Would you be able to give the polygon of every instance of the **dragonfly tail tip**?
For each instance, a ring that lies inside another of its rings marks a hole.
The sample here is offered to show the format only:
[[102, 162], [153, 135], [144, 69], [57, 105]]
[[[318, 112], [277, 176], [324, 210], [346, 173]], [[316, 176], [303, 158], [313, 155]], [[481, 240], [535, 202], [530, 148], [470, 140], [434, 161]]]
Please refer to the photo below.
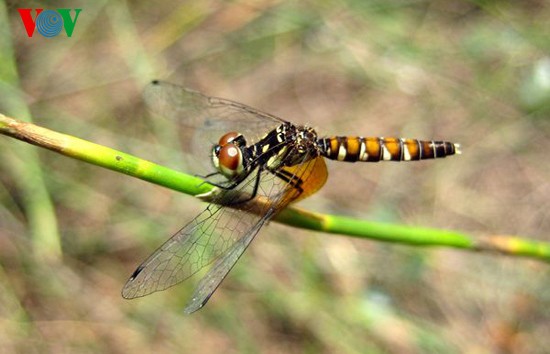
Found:
[[455, 150], [455, 154], [459, 155], [462, 154], [461, 148], [461, 144], [455, 143], [454, 146]]

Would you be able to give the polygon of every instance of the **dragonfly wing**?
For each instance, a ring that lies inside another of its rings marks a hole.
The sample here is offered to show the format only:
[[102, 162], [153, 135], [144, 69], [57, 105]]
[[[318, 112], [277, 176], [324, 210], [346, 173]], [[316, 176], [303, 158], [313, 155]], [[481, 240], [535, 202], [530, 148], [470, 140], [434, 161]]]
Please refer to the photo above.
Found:
[[250, 230], [258, 229], [265, 221], [270, 209], [280, 199], [281, 191], [284, 187], [278, 179], [264, 171], [264, 188], [257, 194], [269, 202], [263, 203], [257, 203], [254, 199], [245, 203], [239, 203], [236, 209], [234, 200], [242, 200], [242, 194], [250, 195], [257, 176], [255, 172], [239, 185], [238, 190], [232, 190], [221, 193], [208, 207], [161, 246], [135, 270], [126, 283], [122, 291], [122, 296], [129, 299], [144, 296], [154, 292], [166, 289], [188, 278], [223, 255], [243, 238], [250, 234]]
[[178, 123], [181, 127], [180, 131], [183, 150], [189, 153], [187, 157], [189, 167], [193, 172], [204, 176], [214, 171], [211, 162], [211, 149], [219, 140], [221, 136], [231, 131], [236, 131], [244, 135], [249, 145], [258, 141], [265, 134], [286, 121], [277, 117], [240, 103], [225, 99], [207, 96], [199, 92], [184, 88], [170, 83], [159, 81], [155, 81], [146, 86], [143, 93], [145, 102], [152, 112]]
[[234, 244], [222, 258], [219, 258], [215, 264], [201, 280], [184, 310], [185, 314], [190, 314], [198, 310], [204, 306], [239, 259], [256, 235], [266, 220], [268, 220], [272, 215], [267, 215], [249, 231], [247, 235]]
[[283, 170], [294, 175], [299, 176], [302, 181], [302, 186], [301, 184], [302, 191], [299, 196], [294, 197], [290, 202], [296, 202], [310, 196], [319, 190], [325, 183], [328, 177], [328, 173], [324, 157], [317, 157], [307, 163], [306, 169], [300, 165], [288, 167], [283, 167]]
[[[236, 229], [232, 230], [227, 228], [230, 218], [238, 217], [238, 212], [212, 204], [168, 240], [137, 268], [125, 285], [122, 291], [123, 298], [134, 298], [144, 296], [154, 292], [166, 289], [186, 279], [197, 272], [212, 261], [230, 247], [237, 237], [240, 231]], [[241, 224], [237, 225], [241, 230], [249, 227], [250, 221], [241, 220]]]
[[190, 314], [200, 309], [205, 305], [247, 248], [265, 222], [272, 218], [276, 213], [284, 208], [289, 203], [306, 197], [312, 194], [320, 188], [325, 183], [327, 175], [326, 166], [322, 157], [318, 157], [307, 161], [291, 168], [285, 167], [284, 169], [298, 179], [302, 180], [301, 187], [303, 192], [298, 192], [297, 189], [288, 184], [283, 189], [276, 198], [274, 195], [271, 200], [268, 199], [256, 198], [255, 202], [259, 205], [269, 206], [269, 209], [263, 218], [253, 228], [249, 230], [247, 235], [242, 238], [231, 247], [223, 257], [219, 258], [215, 264], [201, 280], [194, 292], [184, 311], [186, 314]]
[[199, 92], [166, 82], [160, 81], [153, 81], [145, 87], [143, 95], [147, 106], [155, 113], [178, 122], [187, 127], [218, 130], [225, 134], [228, 128], [237, 129], [243, 134], [250, 134], [252, 138], [261, 136], [275, 127], [285, 122], [283, 119], [238, 102], [226, 99], [208, 96]]
[[232, 246], [223, 257], [219, 259], [200, 282], [193, 294], [184, 311], [186, 314], [190, 314], [200, 309], [204, 306], [239, 259], [264, 223], [270, 219], [279, 211], [292, 202], [309, 196], [322, 187], [326, 180], [327, 174], [326, 166], [323, 158], [319, 157], [312, 159], [304, 158], [308, 160], [301, 164], [291, 167], [285, 167], [284, 169], [302, 182], [300, 186], [303, 190], [300, 192], [289, 184], [286, 185], [277, 197], [272, 197], [272, 200], [264, 200], [260, 197], [256, 198], [255, 202], [261, 205], [268, 205], [269, 209], [265, 215], [255, 227], [250, 230], [248, 234]]

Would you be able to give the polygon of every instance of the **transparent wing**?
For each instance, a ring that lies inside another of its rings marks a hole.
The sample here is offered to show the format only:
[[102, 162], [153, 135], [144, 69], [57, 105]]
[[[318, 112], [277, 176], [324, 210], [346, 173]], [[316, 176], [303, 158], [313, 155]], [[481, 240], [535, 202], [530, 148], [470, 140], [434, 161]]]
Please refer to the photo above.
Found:
[[222, 282], [244, 252], [264, 223], [272, 217], [273, 211], [269, 211], [253, 228], [248, 231], [246, 235], [232, 245], [232, 246], [221, 258], [220, 257], [212, 268], [201, 280], [184, 310], [185, 313], [190, 314], [202, 308]]
[[222, 192], [215, 203], [208, 204], [207, 208], [176, 233], [136, 269], [123, 288], [122, 293], [123, 298], [132, 298], [144, 296], [156, 291], [164, 290], [188, 278], [213, 261], [221, 255], [237, 242], [259, 223], [266, 212], [259, 206], [251, 202], [242, 203], [240, 210], [222, 206], [230, 203], [241, 193], [248, 193], [255, 181], [256, 176], [255, 172], [241, 184], [238, 191], [232, 191]]
[[125, 285], [122, 291], [122, 296], [129, 299], [144, 296], [154, 292], [163, 290], [176, 284], [188, 278], [210, 263], [222, 254], [244, 234], [258, 223], [260, 217], [252, 217], [238, 210], [234, 210], [211, 203], [205, 210], [174, 235], [137, 268]]
[[190, 168], [195, 169], [194, 173], [205, 175], [212, 172], [210, 161], [211, 150], [213, 145], [218, 142], [220, 137], [229, 131], [237, 131], [245, 136], [248, 144], [253, 144], [268, 132], [284, 122], [282, 119], [240, 103], [225, 99], [207, 96], [199, 92], [184, 88], [170, 83], [159, 81], [153, 81], [144, 89], [144, 100], [151, 111], [156, 114], [178, 123], [181, 127], [180, 131], [182, 144], [182, 148], [189, 153], [187, 157]]
[[[248, 233], [232, 246], [224, 256], [218, 260], [212, 268], [200, 282], [193, 294], [184, 311], [188, 314], [195, 312], [204, 306], [246, 249], [264, 223], [291, 202], [310, 195], [321, 188], [324, 184], [326, 180], [327, 174], [326, 166], [323, 158], [319, 157], [294, 167], [296, 174], [301, 183], [301, 191], [287, 184], [286, 192], [280, 195], [277, 203], [266, 202], [270, 207], [263, 219], [251, 229]], [[256, 200], [257, 203], [264, 204], [261, 198]]]
[[258, 130], [262, 134], [270, 130], [265, 128], [267, 128], [279, 125], [285, 121], [275, 116], [237, 102], [226, 99], [208, 96], [199, 92], [166, 82], [155, 80], [146, 86], [144, 90], [144, 99], [150, 109], [156, 113], [171, 119], [179, 121], [186, 126], [197, 127], [207, 125], [213, 121], [222, 121], [232, 127], [240, 127]]
[[[186, 308], [187, 313], [194, 312], [204, 305], [237, 261], [264, 223], [289, 203], [300, 196], [302, 191], [264, 170], [257, 196], [249, 202], [236, 205], [237, 209], [226, 206], [211, 204], [200, 214], [152, 254], [143, 264], [139, 266], [123, 288], [122, 295], [126, 298], [135, 298], [168, 288], [186, 279], [207, 265], [218, 260], [199, 284], [189, 304]], [[307, 186], [307, 181], [315, 170], [326, 169], [322, 158], [316, 158], [294, 167], [293, 173], [301, 180], [303, 186]], [[242, 190], [250, 189], [255, 177], [251, 176], [244, 183]], [[228, 203], [227, 195], [222, 195], [223, 202]], [[312, 183], [320, 183], [314, 178]]]

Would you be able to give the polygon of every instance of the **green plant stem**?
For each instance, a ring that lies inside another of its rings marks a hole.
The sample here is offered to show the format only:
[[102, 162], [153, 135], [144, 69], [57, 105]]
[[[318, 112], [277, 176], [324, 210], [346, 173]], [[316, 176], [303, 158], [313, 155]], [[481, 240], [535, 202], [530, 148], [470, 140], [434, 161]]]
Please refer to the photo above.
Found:
[[[314, 213], [293, 207], [289, 207], [280, 213], [274, 220], [296, 227], [329, 233], [340, 234], [394, 243], [401, 243], [419, 246], [444, 246], [476, 251], [486, 251], [518, 256], [523, 256], [550, 262], [550, 244], [512, 236], [489, 236], [477, 237], [453, 231], [425, 228], [411, 227], [381, 223], [332, 215]], [[131, 155], [64, 134], [59, 133], [28, 123], [19, 121], [0, 114], [0, 133], [62, 154], [74, 158], [135, 177], [181, 192], [208, 200], [208, 193], [213, 191], [213, 187], [201, 179], [143, 160]]]
[[4, 134], [76, 159], [119, 172], [178, 191], [194, 196], [211, 191], [212, 187], [199, 178], [182, 173], [107, 147], [68, 135], [56, 132], [28, 123], [9, 118], [0, 114], [0, 133]]

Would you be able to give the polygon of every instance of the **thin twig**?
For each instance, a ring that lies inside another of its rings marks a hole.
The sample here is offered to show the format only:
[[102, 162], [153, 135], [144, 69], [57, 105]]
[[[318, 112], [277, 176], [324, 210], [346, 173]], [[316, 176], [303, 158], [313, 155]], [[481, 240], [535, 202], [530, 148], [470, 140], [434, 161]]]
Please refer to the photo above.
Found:
[[[443, 246], [483, 252], [496, 252], [509, 255], [526, 257], [550, 262], [550, 244], [520, 237], [504, 236], [490, 236], [476, 237], [459, 232], [427, 228], [410, 227], [369, 221], [339, 216], [309, 212], [295, 207], [289, 207], [278, 214], [275, 220], [288, 225], [311, 230], [357, 237], [387, 242], [398, 243], [420, 246]], [[0, 114], [0, 133], [56, 152], [64, 155], [119, 172], [203, 199], [208, 201], [215, 188], [201, 179], [153, 163], [119, 151], [74, 137], [49, 130], [30, 123], [20, 121]]]

